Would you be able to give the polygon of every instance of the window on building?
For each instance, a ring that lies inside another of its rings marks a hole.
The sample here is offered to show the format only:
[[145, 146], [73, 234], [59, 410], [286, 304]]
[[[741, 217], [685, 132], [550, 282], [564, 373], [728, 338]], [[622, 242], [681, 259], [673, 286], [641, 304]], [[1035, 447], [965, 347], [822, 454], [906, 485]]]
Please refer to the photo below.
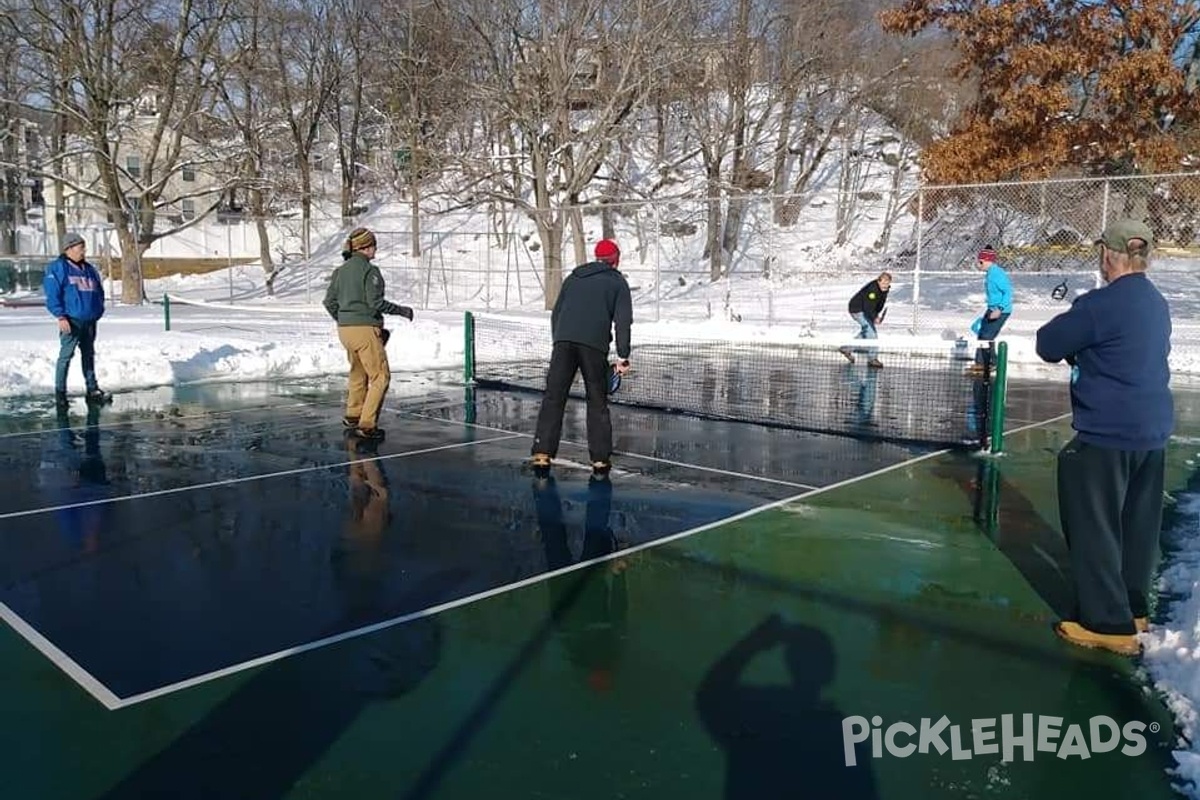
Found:
[[129, 175], [134, 178], [141, 178], [140, 160], [140, 156], [136, 155], [130, 155], [126, 157], [126, 169]]
[[190, 166], [184, 166], [182, 169], [182, 180], [185, 182], [194, 182], [196, 179], [196, 174], [194, 168]]
[[194, 218], [196, 213], [195, 206], [195, 201], [192, 199], [183, 199], [181, 202], [182, 217], [186, 220], [190, 220]]

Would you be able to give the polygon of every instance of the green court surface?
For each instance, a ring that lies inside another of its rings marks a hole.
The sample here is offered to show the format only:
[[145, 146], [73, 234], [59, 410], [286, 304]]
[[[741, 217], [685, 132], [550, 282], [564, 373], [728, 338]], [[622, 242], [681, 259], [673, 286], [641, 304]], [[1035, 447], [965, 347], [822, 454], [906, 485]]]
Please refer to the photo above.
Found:
[[[956, 798], [1171, 797], [1173, 721], [1130, 660], [1071, 647], [1050, 630], [1071, 593], [1056, 508], [1054, 455], [1071, 435], [1068, 419], [1011, 432], [1000, 457], [917, 449], [869, 474], [766, 495], [728, 518], [696, 525], [681, 520], [675, 536], [639, 540], [638, 502], [660, 521], [678, 513], [664, 499], [687, 489], [678, 474], [630, 496], [615, 521], [617, 539], [636, 546], [402, 622], [109, 711], [10, 626], [0, 626], [3, 796], [23, 800], [146, 798], [395, 798]], [[936, 723], [945, 716], [944, 746], [899, 757], [863, 741], [847, 767], [843, 719], [878, 717], [882, 732], [895, 723]], [[1074, 725], [1091, 746], [1090, 720], [1145, 724], [1143, 753], [1060, 751]], [[1169, 454], [1168, 493], [1191, 478], [1200, 428], [1198, 395], [1179, 393], [1177, 435]], [[973, 721], [991, 721], [991, 743], [1002, 749], [1001, 720], [1007, 714], [1034, 743], [1006, 764], [998, 753], [974, 753]], [[521, 513], [496, 537], [538, 550], [544, 534], [536, 519]], [[583, 498], [586, 473], [557, 475], [564, 495]], [[574, 550], [583, 534], [583, 508], [569, 507], [565, 521]], [[90, 633], [116, 640], [127, 619], [113, 618]], [[534, 475], [505, 475], [523, 493], [539, 490]], [[1037, 726], [1056, 722], [1044, 751], [1024, 714]], [[492, 444], [518, 460], [527, 442]], [[625, 489], [618, 474], [611, 479], [614, 503]], [[153, 647], [130, 656], [154, 661]]]

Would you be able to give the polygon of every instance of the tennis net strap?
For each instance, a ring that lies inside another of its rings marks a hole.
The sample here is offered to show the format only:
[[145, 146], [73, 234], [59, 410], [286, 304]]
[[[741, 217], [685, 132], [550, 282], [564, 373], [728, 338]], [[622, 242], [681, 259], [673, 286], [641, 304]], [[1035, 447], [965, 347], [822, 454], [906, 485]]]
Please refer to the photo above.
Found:
[[[630, 372], [609, 402], [721, 419], [882, 440], [960, 447], [984, 447], [989, 432], [996, 361], [991, 343], [979, 343], [982, 368], [977, 365], [976, 343], [963, 341], [920, 345], [869, 340], [829, 342], [695, 339], [641, 340], [635, 333]], [[478, 386], [543, 391], [552, 344], [548, 320], [467, 314], [469, 379]], [[581, 378], [577, 377], [571, 395], [584, 397]], [[876, 358], [882, 368], [870, 364]]]

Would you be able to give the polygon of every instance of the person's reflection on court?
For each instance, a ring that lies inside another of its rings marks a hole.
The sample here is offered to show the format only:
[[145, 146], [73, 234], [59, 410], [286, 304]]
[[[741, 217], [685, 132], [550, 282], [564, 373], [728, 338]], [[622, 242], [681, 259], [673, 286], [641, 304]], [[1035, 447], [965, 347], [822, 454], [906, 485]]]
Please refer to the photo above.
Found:
[[348, 513], [332, 557], [337, 583], [343, 588], [347, 606], [347, 616], [351, 619], [370, 619], [387, 579], [386, 535], [392, 520], [388, 482], [378, 460], [376, 444], [359, 442], [349, 437], [346, 443], [348, 462]]
[[[624, 559], [608, 559], [547, 581], [552, 616], [568, 659], [583, 674], [590, 689], [603, 692], [611, 689], [625, 647], [628, 603]], [[552, 571], [611, 555], [619, 548], [617, 538], [610, 525], [613, 489], [610, 480], [591, 478], [588, 487], [582, 548], [578, 559], [572, 554], [561, 498], [554, 477], [546, 477], [534, 481], [535, 503], [548, 571]]]
[[878, 389], [879, 372], [875, 370], [868, 370], [865, 375], [860, 376], [858, 383], [858, 392], [856, 408], [858, 414], [857, 423], [861, 425], [867, 425], [872, 423], [873, 419]]
[[40, 481], [48, 502], [57, 508], [55, 514], [64, 537], [77, 549], [88, 553], [97, 551], [109, 511], [109, 504], [96, 502], [109, 496], [110, 483], [100, 445], [100, 406], [89, 405], [83, 434], [72, 428], [67, 407], [57, 408], [56, 419], [58, 425], [56, 450], [44, 456], [41, 464]]
[[[846, 766], [842, 737], [842, 710], [820, 696], [836, 675], [836, 656], [827, 634], [809, 625], [786, 624], [778, 614], [772, 614], [741, 639], [708, 670], [694, 698], [699, 716], [711, 736], [726, 752], [727, 766], [724, 797], [728, 800], [767, 800], [771, 798], [838, 798], [842, 800], [864, 800], [878, 796], [870, 764], [869, 751], [860, 753], [857, 766]], [[742, 675], [756, 658], [780, 646], [792, 684], [784, 686], [757, 685], [743, 680]]]

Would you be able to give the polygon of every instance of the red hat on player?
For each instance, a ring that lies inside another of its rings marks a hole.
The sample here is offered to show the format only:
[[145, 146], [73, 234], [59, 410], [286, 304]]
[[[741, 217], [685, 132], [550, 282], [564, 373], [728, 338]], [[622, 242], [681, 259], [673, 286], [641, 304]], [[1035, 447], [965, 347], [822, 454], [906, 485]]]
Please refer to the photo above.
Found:
[[611, 264], [615, 266], [619, 263], [620, 255], [620, 250], [616, 243], [610, 239], [603, 239], [596, 243], [594, 252], [597, 259]]

